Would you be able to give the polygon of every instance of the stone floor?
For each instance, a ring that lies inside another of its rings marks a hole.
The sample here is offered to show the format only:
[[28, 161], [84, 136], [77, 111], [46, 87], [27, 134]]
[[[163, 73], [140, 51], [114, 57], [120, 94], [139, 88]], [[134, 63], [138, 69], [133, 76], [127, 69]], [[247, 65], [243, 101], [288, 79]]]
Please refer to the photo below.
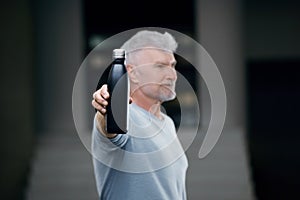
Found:
[[[76, 133], [51, 133], [41, 135], [36, 150], [32, 165], [29, 184], [26, 193], [27, 200], [92, 200], [97, 199], [95, 180], [93, 175], [92, 158], [88, 151], [81, 142]], [[189, 167], [187, 175], [187, 191], [189, 200], [197, 200], [201, 199], [208, 200], [255, 200], [251, 178], [250, 169], [248, 163], [247, 146], [244, 139], [244, 135], [241, 131], [235, 130], [228, 130], [223, 132], [218, 142], [215, 147], [209, 155], [202, 159], [198, 159], [198, 154], [201, 144], [202, 133], [199, 133], [192, 144], [186, 152], [189, 162]], [[187, 134], [190, 134], [187, 128]]]

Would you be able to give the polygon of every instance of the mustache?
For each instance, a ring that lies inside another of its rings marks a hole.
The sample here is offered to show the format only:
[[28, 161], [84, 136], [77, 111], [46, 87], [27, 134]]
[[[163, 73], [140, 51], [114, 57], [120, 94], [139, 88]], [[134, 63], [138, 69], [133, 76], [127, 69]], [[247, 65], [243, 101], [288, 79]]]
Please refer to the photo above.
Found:
[[174, 81], [171, 81], [167, 82], [159, 83], [159, 85], [164, 86], [175, 86], [176, 84], [176, 82]]

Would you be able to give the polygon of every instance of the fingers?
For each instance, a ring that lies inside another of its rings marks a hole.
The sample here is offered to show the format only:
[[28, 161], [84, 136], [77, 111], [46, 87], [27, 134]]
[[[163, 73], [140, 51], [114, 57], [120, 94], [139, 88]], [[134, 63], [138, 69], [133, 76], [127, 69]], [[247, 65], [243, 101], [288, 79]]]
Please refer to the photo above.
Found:
[[92, 103], [93, 107], [97, 110], [103, 115], [107, 114], [106, 113], [106, 107], [108, 104], [108, 103], [107, 99], [109, 98], [109, 94], [107, 89], [107, 85], [105, 84], [98, 90], [94, 93], [93, 94], [93, 98]]
[[96, 102], [94, 98], [92, 101], [92, 103], [93, 107], [103, 115], [107, 114], [106, 113], [106, 111], [105, 107]]
[[108, 88], [107, 89], [107, 84], [105, 84], [100, 88], [101, 91], [101, 95], [106, 99], [110, 98], [109, 97]]

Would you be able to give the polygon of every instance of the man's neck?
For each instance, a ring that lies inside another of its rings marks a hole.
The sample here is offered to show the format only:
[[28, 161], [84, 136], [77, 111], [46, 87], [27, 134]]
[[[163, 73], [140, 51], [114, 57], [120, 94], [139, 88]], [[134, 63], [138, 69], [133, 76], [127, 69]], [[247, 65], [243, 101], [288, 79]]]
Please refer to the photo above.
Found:
[[132, 102], [136, 104], [138, 106], [149, 112], [157, 117], [157, 118], [162, 119], [161, 110], [161, 102], [147, 97], [143, 94], [139, 93], [135, 93], [134, 97], [133, 95], [132, 98]]

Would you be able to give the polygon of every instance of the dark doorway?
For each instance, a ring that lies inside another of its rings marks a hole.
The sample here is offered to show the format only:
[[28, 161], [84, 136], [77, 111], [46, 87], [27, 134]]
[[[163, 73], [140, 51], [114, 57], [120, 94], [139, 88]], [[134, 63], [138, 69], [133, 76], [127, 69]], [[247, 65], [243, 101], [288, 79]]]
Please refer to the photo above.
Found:
[[257, 196], [259, 200], [272, 199], [290, 199], [299, 195], [298, 189], [300, 177], [299, 168], [300, 170], [300, 136], [299, 121], [300, 83], [299, 79], [300, 63], [300, 59], [284, 59], [280, 60], [257, 60], [248, 62], [247, 68], [248, 88], [248, 131], [249, 145], [251, 157], [251, 164], [253, 171], [253, 176]]

